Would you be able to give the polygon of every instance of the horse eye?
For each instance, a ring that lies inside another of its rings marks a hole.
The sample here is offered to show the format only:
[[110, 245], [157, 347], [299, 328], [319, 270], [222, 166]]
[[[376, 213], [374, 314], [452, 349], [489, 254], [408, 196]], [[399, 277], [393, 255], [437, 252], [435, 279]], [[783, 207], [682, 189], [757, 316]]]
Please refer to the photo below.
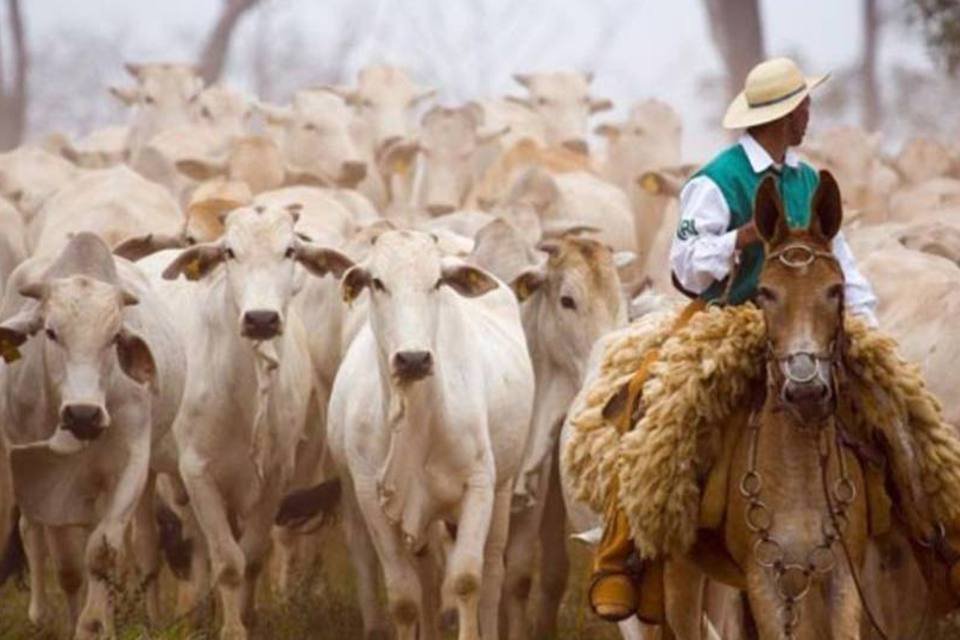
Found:
[[560, 299], [560, 303], [563, 308], [571, 310], [576, 310], [577, 306], [575, 300], [571, 296], [567, 295], [563, 295]]
[[385, 287], [382, 281], [378, 278], [373, 278], [372, 282], [374, 289], [381, 292], [385, 291]]
[[838, 284], [831, 286], [828, 290], [827, 295], [829, 299], [834, 300], [839, 300], [842, 295], [844, 290], [843, 285]]
[[47, 338], [54, 342], [58, 342], [58, 336], [56, 332], [51, 328], [47, 327], [45, 331]]
[[774, 302], [777, 300], [777, 296], [775, 292], [771, 289], [767, 287], [762, 286], [758, 288], [757, 295], [757, 299], [761, 304]]

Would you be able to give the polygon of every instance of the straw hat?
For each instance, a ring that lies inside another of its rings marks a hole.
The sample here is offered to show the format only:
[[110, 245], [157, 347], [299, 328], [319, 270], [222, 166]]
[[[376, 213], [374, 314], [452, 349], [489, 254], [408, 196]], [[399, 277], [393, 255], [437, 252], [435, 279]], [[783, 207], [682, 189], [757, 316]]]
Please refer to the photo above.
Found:
[[816, 87], [826, 80], [830, 74], [810, 77], [804, 75], [794, 61], [787, 58], [775, 58], [756, 65], [747, 76], [744, 89], [731, 103], [723, 119], [723, 126], [728, 129], [740, 129], [762, 124], [776, 120], [792, 112], [807, 96]]

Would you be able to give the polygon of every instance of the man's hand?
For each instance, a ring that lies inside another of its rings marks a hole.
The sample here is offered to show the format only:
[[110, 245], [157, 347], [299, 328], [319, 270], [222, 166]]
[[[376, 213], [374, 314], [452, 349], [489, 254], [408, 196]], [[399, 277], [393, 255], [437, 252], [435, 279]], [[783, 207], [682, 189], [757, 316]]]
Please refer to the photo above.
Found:
[[736, 249], [741, 250], [747, 246], [760, 240], [755, 223], [752, 221], [738, 229], [736, 241]]

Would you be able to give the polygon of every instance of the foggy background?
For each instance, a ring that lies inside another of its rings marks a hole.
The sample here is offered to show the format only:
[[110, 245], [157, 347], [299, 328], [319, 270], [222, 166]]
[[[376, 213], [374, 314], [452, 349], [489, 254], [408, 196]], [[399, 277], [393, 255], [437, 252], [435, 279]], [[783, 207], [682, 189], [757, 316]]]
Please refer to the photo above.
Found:
[[[125, 84], [123, 61], [199, 61], [218, 29], [226, 27], [226, 56], [221, 79], [263, 99], [284, 103], [299, 86], [322, 83], [352, 83], [358, 68], [372, 62], [388, 62], [407, 66], [421, 83], [437, 87], [439, 103], [456, 104], [475, 97], [523, 92], [511, 79], [511, 73], [559, 68], [594, 71], [594, 95], [613, 99], [617, 109], [594, 118], [594, 123], [618, 119], [635, 100], [653, 96], [669, 101], [681, 114], [684, 124], [684, 156], [700, 160], [725, 139], [718, 123], [731, 91], [729, 61], [721, 54], [724, 36], [738, 44], [727, 56], [790, 55], [810, 74], [831, 71], [834, 79], [815, 95], [812, 132], [840, 123], [883, 130], [886, 145], [895, 145], [906, 136], [921, 134], [955, 137], [960, 129], [960, 83], [928, 45], [918, 7], [959, 4], [954, 0], [522, 0], [85, 0], [76, 3], [59, 0], [6, 0], [1, 7], [0, 66], [8, 99], [2, 120], [9, 126], [13, 118], [9, 97], [17, 82], [16, 33], [11, 38], [11, 13], [19, 5], [27, 62], [25, 140], [58, 130], [75, 136], [107, 124], [126, 122], [127, 114], [105, 91], [109, 84]], [[758, 12], [758, 29], [750, 25]]]

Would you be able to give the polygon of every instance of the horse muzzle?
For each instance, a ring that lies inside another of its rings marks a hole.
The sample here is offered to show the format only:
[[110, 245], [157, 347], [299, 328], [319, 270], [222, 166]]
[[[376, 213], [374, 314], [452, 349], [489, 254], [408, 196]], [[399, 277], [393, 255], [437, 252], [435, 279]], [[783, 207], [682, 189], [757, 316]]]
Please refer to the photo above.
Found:
[[833, 396], [830, 360], [808, 353], [795, 353], [779, 359], [779, 369], [784, 381], [781, 390], [781, 400], [806, 422], [824, 417], [830, 413]]

